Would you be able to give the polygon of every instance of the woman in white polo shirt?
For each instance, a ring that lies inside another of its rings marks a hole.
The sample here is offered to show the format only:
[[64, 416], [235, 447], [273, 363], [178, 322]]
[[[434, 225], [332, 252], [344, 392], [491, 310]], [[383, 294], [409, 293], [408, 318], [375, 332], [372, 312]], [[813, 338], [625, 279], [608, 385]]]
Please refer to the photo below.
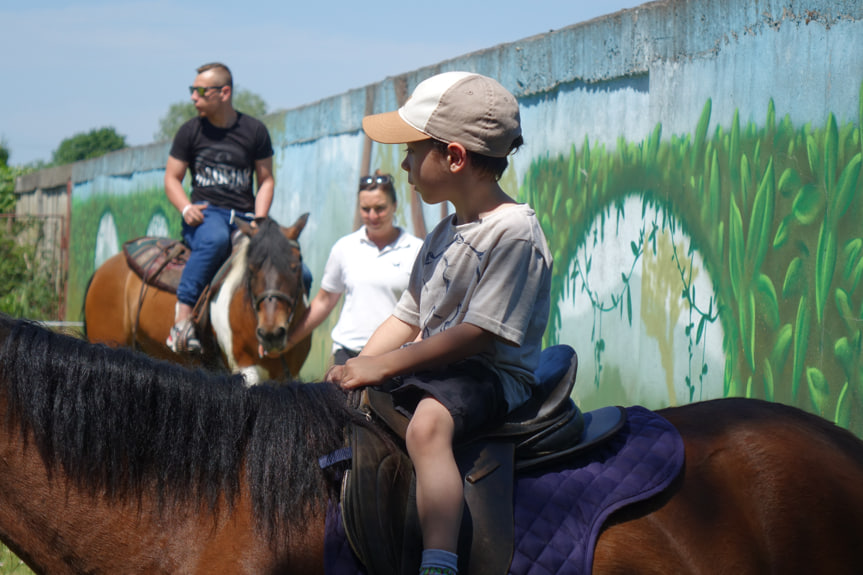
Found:
[[361, 177], [358, 198], [363, 225], [356, 231], [339, 239], [331, 250], [321, 282], [321, 287], [299, 325], [289, 336], [288, 347], [301, 340], [324, 321], [336, 306], [343, 293], [345, 300], [338, 321], [332, 332], [334, 365], [342, 365], [348, 359], [357, 355], [375, 330], [391, 313], [408, 283], [415, 258], [423, 241], [393, 224], [397, 202], [392, 176], [377, 171], [375, 175]]

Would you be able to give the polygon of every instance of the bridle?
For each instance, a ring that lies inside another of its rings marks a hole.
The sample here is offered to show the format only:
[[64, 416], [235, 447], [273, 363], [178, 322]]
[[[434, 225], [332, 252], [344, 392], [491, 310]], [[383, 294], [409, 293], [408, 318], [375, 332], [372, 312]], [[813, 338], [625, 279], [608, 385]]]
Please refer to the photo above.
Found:
[[[280, 300], [284, 302], [290, 311], [286, 323], [289, 327], [293, 319], [303, 290], [302, 269], [302, 258], [300, 254], [299, 271], [299, 280], [296, 284], [293, 296], [277, 289], [267, 289], [256, 295], [252, 290], [252, 274], [249, 273], [247, 279], [247, 288], [252, 304], [256, 322], [259, 320], [259, 310], [260, 304], [267, 300], [272, 299]], [[290, 246], [297, 249], [298, 253], [300, 249], [299, 244], [296, 240], [288, 239]]]

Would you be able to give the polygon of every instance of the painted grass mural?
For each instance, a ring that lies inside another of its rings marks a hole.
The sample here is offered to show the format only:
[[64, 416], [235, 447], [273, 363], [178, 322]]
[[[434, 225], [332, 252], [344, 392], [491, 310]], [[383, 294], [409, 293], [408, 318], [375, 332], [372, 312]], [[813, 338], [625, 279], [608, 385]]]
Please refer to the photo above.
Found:
[[[595, 261], [569, 267], [579, 249], [589, 250], [620, 221], [628, 198], [641, 198], [643, 217], [649, 209], [657, 216], [643, 218], [640, 238], [630, 244], [633, 262], [661, 254], [660, 236], [681, 226], [692, 240], [685, 253], [674, 244], [664, 255], [678, 271], [679, 310], [689, 318], [686, 328], [690, 358], [695, 366], [707, 326], [720, 322], [724, 360], [723, 395], [757, 397], [796, 405], [819, 414], [863, 436], [863, 365], [861, 361], [863, 249], [863, 180], [860, 176], [863, 142], [863, 88], [861, 84], [858, 122], [839, 125], [831, 113], [823, 126], [794, 126], [787, 115], [777, 122], [773, 101], [769, 101], [765, 126], [742, 125], [736, 112], [728, 129], [718, 127], [708, 135], [712, 102], [707, 100], [694, 135], [672, 136], [663, 141], [661, 124], [640, 144], [619, 140], [613, 153], [584, 141], [579, 150], [573, 145], [568, 156], [535, 159], [524, 177], [519, 196], [537, 209], [556, 261], [552, 301], [589, 297], [595, 313], [591, 339], [597, 375], [594, 385], [603, 386], [603, 354], [610, 344], [602, 335], [602, 317], [615, 313], [632, 323], [632, 294], [629, 283], [634, 267], [619, 270], [621, 289], [607, 301], [596, 301], [585, 278]], [[691, 255], [699, 254], [715, 295], [697, 304]], [[545, 344], [557, 343], [561, 328], [560, 309], [554, 309]], [[686, 376], [685, 386], [694, 391], [698, 380], [708, 374], [706, 361]]]
[[161, 223], [166, 222], [170, 237], [179, 238], [181, 233], [181, 221], [178, 213], [168, 201], [162, 188], [151, 188], [123, 194], [97, 193], [79, 201], [73, 194], [72, 216], [76, 230], [85, 230], [84, 234], [77, 232], [71, 240], [68, 293], [68, 318], [76, 320], [81, 319], [85, 291], [88, 282], [95, 270], [100, 238], [99, 229], [108, 214], [113, 220], [117, 249], [121, 249], [124, 242], [145, 235], [154, 218]]

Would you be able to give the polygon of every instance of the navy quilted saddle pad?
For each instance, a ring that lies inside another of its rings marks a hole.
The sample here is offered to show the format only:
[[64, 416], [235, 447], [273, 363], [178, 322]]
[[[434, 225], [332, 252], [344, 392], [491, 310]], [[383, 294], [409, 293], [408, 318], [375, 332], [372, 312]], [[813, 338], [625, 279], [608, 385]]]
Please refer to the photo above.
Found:
[[[592, 566], [594, 547], [604, 522], [614, 512], [628, 505], [660, 493], [674, 480], [684, 465], [684, 446], [679, 433], [666, 419], [642, 407], [627, 407], [627, 420], [620, 432], [608, 441], [571, 460], [567, 466], [519, 476], [516, 481], [514, 514], [515, 526], [514, 554], [509, 573], [513, 575], [590, 574]], [[325, 567], [327, 575], [367, 575], [347, 542], [338, 506], [332, 504], [327, 517]]]

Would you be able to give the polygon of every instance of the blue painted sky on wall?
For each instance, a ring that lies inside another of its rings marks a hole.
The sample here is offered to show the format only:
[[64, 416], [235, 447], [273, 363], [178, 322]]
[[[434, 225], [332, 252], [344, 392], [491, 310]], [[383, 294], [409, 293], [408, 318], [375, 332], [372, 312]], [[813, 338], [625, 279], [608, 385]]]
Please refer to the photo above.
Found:
[[160, 120], [171, 104], [185, 99], [197, 65], [220, 59], [232, 68], [237, 86], [262, 95], [271, 111], [295, 107], [471, 52], [514, 41], [642, 4], [642, 0], [539, 0], [529, 3], [518, 0], [460, 2], [456, 7], [443, 4], [382, 0], [372, 3], [338, 0], [327, 2], [287, 2], [260, 0], [248, 5], [222, 0], [143, 0], [118, 2], [111, 0], [4, 0], [0, 5], [0, 18], [4, 31], [0, 38], [0, 53], [16, 56], [4, 60], [4, 89], [0, 94], [0, 141], [11, 150], [10, 163], [17, 165], [39, 160], [48, 161], [62, 139], [96, 128], [112, 125], [132, 146], [150, 143]]

